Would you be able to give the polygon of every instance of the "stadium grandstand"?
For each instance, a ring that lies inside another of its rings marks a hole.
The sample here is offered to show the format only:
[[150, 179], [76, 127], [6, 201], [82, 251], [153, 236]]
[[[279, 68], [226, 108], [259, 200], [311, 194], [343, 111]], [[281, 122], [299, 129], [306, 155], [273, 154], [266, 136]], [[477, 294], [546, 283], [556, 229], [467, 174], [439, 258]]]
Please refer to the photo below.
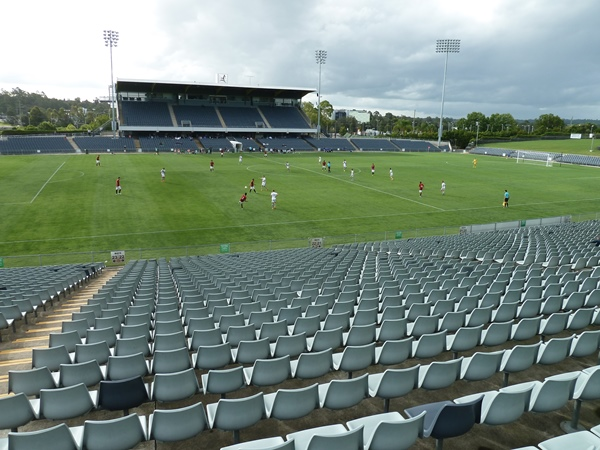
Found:
[[566, 448], [596, 448], [600, 375], [598, 352], [600, 345], [600, 248], [591, 241], [597, 239], [598, 221], [573, 223], [557, 218], [544, 226], [534, 223], [487, 232], [287, 250], [132, 261], [116, 268], [98, 264], [0, 269], [0, 371], [0, 447], [5, 448], [52, 448], [169, 449], [190, 448], [217, 449], [397, 448], [446, 449]]

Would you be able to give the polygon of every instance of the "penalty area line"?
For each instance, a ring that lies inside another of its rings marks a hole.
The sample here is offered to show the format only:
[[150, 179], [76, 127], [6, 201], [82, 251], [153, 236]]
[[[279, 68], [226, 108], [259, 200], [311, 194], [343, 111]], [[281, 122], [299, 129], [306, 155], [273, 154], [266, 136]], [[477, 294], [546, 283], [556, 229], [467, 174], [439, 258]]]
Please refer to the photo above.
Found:
[[42, 186], [31, 200], [29, 203], [33, 203], [43, 190], [46, 186], [52, 179], [60, 169], [64, 166], [65, 162], [63, 162], [46, 181]]

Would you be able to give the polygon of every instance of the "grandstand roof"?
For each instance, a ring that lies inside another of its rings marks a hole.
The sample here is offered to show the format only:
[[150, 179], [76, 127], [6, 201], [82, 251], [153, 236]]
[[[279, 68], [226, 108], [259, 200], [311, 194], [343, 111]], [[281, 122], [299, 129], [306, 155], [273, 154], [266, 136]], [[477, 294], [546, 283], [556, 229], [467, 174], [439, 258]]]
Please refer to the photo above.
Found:
[[116, 85], [117, 92], [171, 93], [183, 93], [191, 95], [227, 95], [250, 96], [257, 96], [275, 98], [285, 98], [300, 99], [306, 95], [317, 90], [309, 88], [277, 87], [268, 87], [254, 86], [234, 85], [223, 83], [205, 83], [174, 81], [146, 80], [124, 79], [118, 79]]

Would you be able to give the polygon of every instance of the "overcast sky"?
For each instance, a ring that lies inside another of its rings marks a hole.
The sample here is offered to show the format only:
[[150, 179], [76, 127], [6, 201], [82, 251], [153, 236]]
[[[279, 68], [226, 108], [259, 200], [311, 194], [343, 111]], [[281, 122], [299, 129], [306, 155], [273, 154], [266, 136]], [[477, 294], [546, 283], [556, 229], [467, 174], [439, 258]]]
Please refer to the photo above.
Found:
[[[114, 78], [215, 83], [217, 73], [227, 74], [229, 84], [290, 87], [317, 89], [319, 69], [314, 51], [321, 48], [329, 53], [322, 67], [322, 96], [337, 109], [360, 109], [398, 114], [439, 117], [446, 55], [435, 51], [437, 39], [461, 39], [460, 52], [448, 54], [444, 117], [461, 118], [472, 112], [512, 114], [516, 119], [534, 119], [543, 114], [555, 114], [567, 119], [600, 119], [600, 59], [598, 53], [600, 0], [245, 0], [109, 0], [93, 3], [71, 0], [31, 0], [27, 2], [8, 1], [2, 4], [2, 58], [0, 64], [0, 89], [9, 90], [18, 87], [29, 92], [44, 92], [48, 97], [91, 100], [107, 96], [110, 83], [110, 55], [103, 39], [103, 29], [119, 31], [119, 43], [113, 51]], [[315, 102], [317, 96], [309, 95], [304, 100]]]

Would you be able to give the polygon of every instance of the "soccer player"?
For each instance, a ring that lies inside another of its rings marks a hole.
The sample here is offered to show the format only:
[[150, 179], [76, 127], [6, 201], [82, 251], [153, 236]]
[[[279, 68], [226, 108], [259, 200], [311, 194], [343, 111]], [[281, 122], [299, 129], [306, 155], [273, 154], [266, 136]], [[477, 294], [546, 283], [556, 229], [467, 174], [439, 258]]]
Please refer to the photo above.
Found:
[[122, 190], [121, 186], [120, 177], [117, 177], [116, 182], [116, 194], [121, 194], [121, 190]]
[[509, 200], [510, 196], [508, 191], [506, 189], [504, 192], [503, 205], [503, 207], [507, 208], [509, 203]]
[[419, 185], [419, 196], [422, 197], [423, 189], [424, 189], [424, 185], [420, 180]]
[[166, 175], [166, 171], [165, 168], [162, 168], [160, 172], [161, 176], [161, 182], [165, 182]]
[[247, 193], [244, 193], [241, 197], [239, 201], [241, 207], [243, 210], [243, 205], [247, 200]]
[[289, 173], [290, 170], [290, 166], [289, 162], [286, 162], [286, 168]]
[[350, 174], [351, 181], [354, 181], [354, 170], [352, 167]]
[[344, 172], [346, 172], [347, 166], [347, 162], [344, 158], [343, 163], [343, 168]]
[[100, 155], [97, 155], [96, 160], [96, 166], [100, 166]]
[[441, 187], [440, 192], [441, 190], [442, 195], [445, 195], [446, 185], [445, 181], [443, 180], [442, 179]]
[[326, 162], [324, 159], [322, 162], [322, 171], [325, 171], [326, 169]]
[[473, 168], [476, 168], [477, 166], [477, 159], [475, 159], [477, 158], [473, 159]]
[[389, 169], [389, 175], [392, 182], [394, 180], [394, 176], [392, 168]]
[[329, 174], [331, 171], [331, 163], [329, 160], [327, 163], [327, 170]]
[[276, 209], [276, 203], [278, 194], [274, 189], [271, 194], [271, 201], [272, 209]]
[[266, 177], [263, 175], [261, 179], [261, 192], [264, 188], [266, 191]]
[[255, 184], [254, 178], [252, 179], [251, 179], [249, 187], [250, 192], [252, 192], [252, 191], [256, 193]]
[[211, 172], [214, 171], [214, 162], [212, 159], [210, 162], [210, 170]]
[[374, 175], [375, 171], [375, 165], [376, 164], [372, 163], [371, 168], [371, 174]]
[[243, 158], [243, 157], [240, 153], [238, 163], [241, 164], [242, 164]]

